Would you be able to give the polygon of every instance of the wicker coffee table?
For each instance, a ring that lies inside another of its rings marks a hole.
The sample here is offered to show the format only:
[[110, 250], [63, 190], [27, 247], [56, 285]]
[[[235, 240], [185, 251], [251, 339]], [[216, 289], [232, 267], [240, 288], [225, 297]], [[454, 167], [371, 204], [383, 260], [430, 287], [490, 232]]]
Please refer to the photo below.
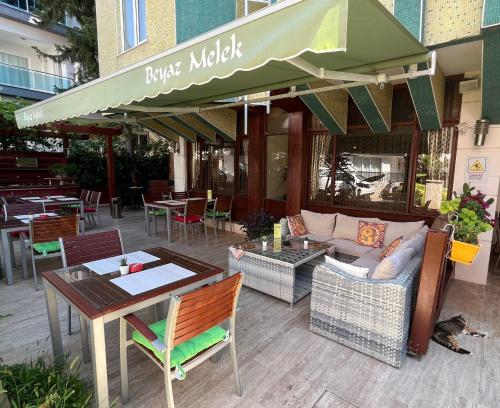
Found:
[[[291, 308], [299, 300], [311, 293], [312, 279], [312, 273], [315, 266], [324, 261], [323, 256], [331, 245], [310, 241], [309, 248], [305, 251], [302, 240], [298, 241], [292, 241], [290, 246], [282, 245], [280, 249], [273, 246], [269, 241], [268, 250], [263, 252], [261, 242], [252, 242], [254, 248], [244, 248], [246, 254], [238, 260], [233, 256], [232, 252], [228, 250], [229, 275], [242, 271], [245, 275], [244, 285], [278, 298], [290, 303]], [[234, 246], [238, 249], [238, 243]]]

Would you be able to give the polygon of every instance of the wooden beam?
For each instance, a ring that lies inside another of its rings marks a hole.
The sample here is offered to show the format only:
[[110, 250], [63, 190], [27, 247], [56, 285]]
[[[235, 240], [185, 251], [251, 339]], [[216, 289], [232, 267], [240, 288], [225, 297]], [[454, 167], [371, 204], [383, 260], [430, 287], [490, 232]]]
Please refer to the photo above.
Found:
[[300, 213], [301, 208], [305, 208], [307, 181], [307, 147], [305, 137], [307, 133], [305, 125], [305, 115], [303, 111], [289, 113], [288, 155], [287, 193], [286, 211], [286, 215], [294, 215]]
[[52, 124], [51, 127], [65, 133], [80, 133], [100, 135], [109, 136], [118, 136], [122, 134], [122, 126], [109, 128], [93, 126], [84, 125], [62, 124]]
[[251, 213], [263, 207], [265, 192], [265, 151], [266, 147], [265, 128], [265, 122], [266, 116], [264, 110], [249, 113], [248, 131], [249, 141], [248, 154], [249, 158], [248, 181], [248, 212]]
[[112, 198], [116, 196], [116, 183], [114, 163], [113, 150], [113, 138], [110, 134], [106, 137], [107, 147], [107, 168], [108, 188], [108, 192], [110, 203], [111, 204]]

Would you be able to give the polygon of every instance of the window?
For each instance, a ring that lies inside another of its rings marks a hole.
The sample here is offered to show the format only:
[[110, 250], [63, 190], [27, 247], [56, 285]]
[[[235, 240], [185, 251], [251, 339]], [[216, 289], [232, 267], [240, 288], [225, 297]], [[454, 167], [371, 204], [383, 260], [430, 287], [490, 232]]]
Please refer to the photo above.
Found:
[[327, 202], [331, 202], [332, 170], [333, 158], [332, 153], [333, 137], [326, 132], [322, 133], [317, 133], [312, 135], [312, 143], [311, 152], [312, 156], [310, 172], [310, 182], [309, 199], [312, 201]]
[[335, 205], [385, 210], [406, 211], [407, 207], [407, 182], [413, 127], [396, 127], [390, 134], [374, 135], [367, 129], [352, 131], [346, 136], [337, 136], [335, 186], [333, 201]]
[[248, 170], [249, 160], [248, 156], [249, 138], [247, 137], [241, 137], [238, 142], [239, 144], [238, 172], [238, 193], [242, 194], [246, 194], [248, 189]]
[[[235, 171], [234, 164], [234, 146], [230, 144], [219, 144], [215, 145], [209, 144], [197, 144], [193, 146], [193, 160], [192, 164], [193, 184], [194, 189], [203, 191], [210, 190], [217, 193], [233, 194], [234, 188]], [[194, 150], [199, 146], [199, 151]]]
[[123, 51], [125, 51], [136, 46], [147, 39], [146, 25], [146, 0], [122, 0], [121, 6], [122, 6]]
[[266, 199], [286, 200], [287, 192], [288, 153], [288, 139], [289, 117], [288, 113], [280, 108], [272, 108], [270, 113], [267, 117], [266, 152]]
[[414, 205], [417, 209], [436, 210], [440, 208], [442, 201], [447, 199], [450, 185], [452, 150], [454, 135], [454, 126], [450, 126], [437, 130], [422, 132], [419, 136], [419, 146], [417, 162], [414, 201]]

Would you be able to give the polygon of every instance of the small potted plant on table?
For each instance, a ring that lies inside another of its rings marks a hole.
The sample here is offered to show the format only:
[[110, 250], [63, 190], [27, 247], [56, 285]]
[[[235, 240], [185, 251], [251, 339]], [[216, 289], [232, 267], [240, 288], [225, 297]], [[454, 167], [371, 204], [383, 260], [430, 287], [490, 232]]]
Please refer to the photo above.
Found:
[[129, 272], [129, 266], [127, 262], [127, 258], [126, 257], [122, 257], [120, 260], [120, 274], [123, 275], [127, 275]]
[[485, 201], [485, 195], [479, 191], [473, 195], [475, 187], [471, 187], [469, 183], [465, 183], [463, 187], [463, 191], [459, 196], [455, 191], [453, 199], [442, 203], [441, 208], [441, 213], [447, 215], [453, 230], [453, 234], [451, 244], [450, 260], [469, 265], [473, 263], [480, 249], [479, 240], [479, 234], [491, 230], [494, 222], [487, 210], [494, 202], [493, 197]]

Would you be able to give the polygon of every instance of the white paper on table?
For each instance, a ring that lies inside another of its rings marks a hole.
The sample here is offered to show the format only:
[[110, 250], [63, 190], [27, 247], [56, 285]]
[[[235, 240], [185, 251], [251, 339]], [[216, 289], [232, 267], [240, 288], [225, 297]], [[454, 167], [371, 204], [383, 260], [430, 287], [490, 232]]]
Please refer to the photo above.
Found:
[[62, 198], [57, 198], [57, 201], [79, 201], [79, 199], [78, 198], [66, 197], [60, 197]]
[[[42, 213], [32, 214], [33, 218], [37, 218], [41, 215], [46, 215], [50, 217], [57, 216], [57, 214], [52, 212], [47, 212], [49, 213]], [[28, 219], [32, 216], [30, 215], [17, 215], [13, 217], [19, 220], [30, 220]]]
[[38, 199], [42, 198], [38, 196], [35, 196], [31, 197], [23, 197], [20, 199], [25, 200], [31, 200]]
[[110, 280], [113, 283], [132, 295], [135, 295], [146, 292], [165, 285], [187, 278], [197, 274], [187, 269], [172, 263], [169, 264], [163, 265], [136, 273], [131, 274]]
[[52, 196], [47, 196], [48, 199], [59, 199], [64, 198], [67, 196], [61, 195], [54, 195]]
[[184, 206], [185, 204], [185, 202], [176, 200], [165, 200], [163, 201], [156, 201], [154, 202], [160, 204], [175, 205]]
[[47, 199], [35, 199], [31, 200], [28, 200], [34, 203], [41, 203], [54, 202], [53, 200]]
[[84, 263], [83, 265], [98, 274], [102, 275], [118, 271], [120, 264], [120, 258], [126, 258], [128, 265], [135, 263], [141, 263], [143, 264], [156, 261], [161, 259], [157, 257], [147, 253], [143, 251], [137, 251], [131, 253], [117, 256], [95, 261]]

